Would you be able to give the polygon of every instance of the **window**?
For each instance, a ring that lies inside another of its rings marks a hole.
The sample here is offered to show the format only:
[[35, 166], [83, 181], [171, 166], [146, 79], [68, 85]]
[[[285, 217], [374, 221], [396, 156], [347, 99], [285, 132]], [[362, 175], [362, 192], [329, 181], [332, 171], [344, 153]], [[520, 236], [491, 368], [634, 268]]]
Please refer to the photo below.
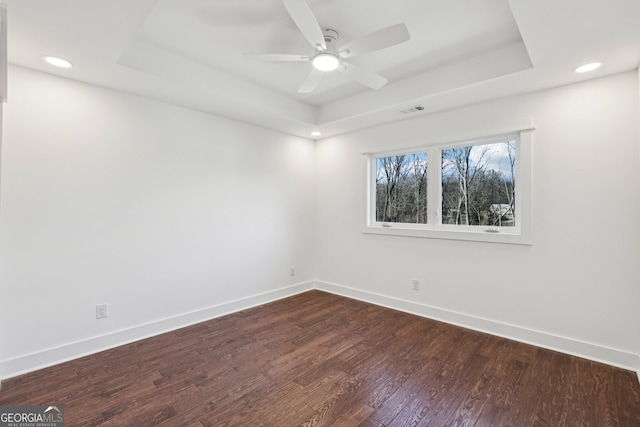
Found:
[[467, 139], [455, 142], [433, 144], [418, 148], [369, 154], [365, 155], [367, 182], [367, 219], [364, 232], [368, 233], [523, 244], [531, 244], [530, 210], [531, 128], [491, 137]]
[[513, 139], [505, 141], [440, 149], [442, 162], [440, 178], [441, 188], [441, 224], [499, 227], [514, 227], [516, 223], [515, 199], [516, 195], [515, 179], [516, 157], [516, 141]]
[[376, 221], [381, 222], [410, 223], [427, 224], [427, 152], [422, 152], [396, 155], [375, 158], [376, 166], [376, 183], [375, 187], [376, 213]]

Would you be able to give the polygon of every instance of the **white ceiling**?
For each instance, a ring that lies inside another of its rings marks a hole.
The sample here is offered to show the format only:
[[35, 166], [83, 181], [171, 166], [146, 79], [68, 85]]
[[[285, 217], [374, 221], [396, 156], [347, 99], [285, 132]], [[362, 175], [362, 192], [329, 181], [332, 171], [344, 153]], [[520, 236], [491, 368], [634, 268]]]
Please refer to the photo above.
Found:
[[[297, 94], [298, 87], [312, 68], [309, 62], [272, 63], [246, 59], [241, 54], [255, 52], [312, 54], [312, 49], [289, 16], [281, 0], [3, 0], [8, 9], [8, 54], [10, 63], [169, 102], [305, 137], [316, 129], [329, 136], [387, 122], [505, 96], [547, 88], [637, 68], [640, 63], [640, 0], [399, 0], [307, 0], [322, 27], [334, 29], [340, 34], [338, 45], [403, 21], [411, 34], [411, 41], [349, 60], [387, 78], [390, 82], [380, 90], [368, 89], [335, 72], [328, 73], [313, 94]], [[62, 56], [75, 64], [72, 70], [55, 69], [42, 61], [44, 55]], [[596, 60], [605, 63], [601, 69], [584, 76], [571, 72], [575, 66]], [[408, 115], [400, 112], [420, 103], [426, 110]]]

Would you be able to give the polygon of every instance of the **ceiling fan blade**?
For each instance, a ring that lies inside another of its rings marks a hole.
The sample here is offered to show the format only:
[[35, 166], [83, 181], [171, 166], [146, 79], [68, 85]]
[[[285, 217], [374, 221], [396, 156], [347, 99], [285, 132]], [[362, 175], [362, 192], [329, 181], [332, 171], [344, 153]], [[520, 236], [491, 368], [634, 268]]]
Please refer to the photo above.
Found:
[[297, 93], [309, 93], [313, 92], [320, 82], [325, 72], [315, 69], [313, 69], [303, 82], [299, 88]]
[[342, 62], [341, 66], [337, 70], [349, 78], [363, 85], [373, 89], [379, 89], [385, 85], [388, 81], [387, 79], [377, 74], [346, 62]]
[[363, 54], [393, 46], [409, 40], [410, 35], [406, 26], [403, 22], [376, 31], [362, 37], [354, 40], [346, 44], [339, 49], [340, 56], [344, 58]]
[[315, 16], [306, 1], [296, 0], [283, 0], [284, 5], [292, 19], [304, 36], [314, 48], [320, 47], [323, 51], [327, 49], [327, 47], [322, 30]]
[[242, 55], [246, 58], [267, 61], [295, 62], [298, 61], [306, 61], [311, 60], [309, 56], [300, 55], [292, 54], [279, 54], [257, 53], [246, 53]]

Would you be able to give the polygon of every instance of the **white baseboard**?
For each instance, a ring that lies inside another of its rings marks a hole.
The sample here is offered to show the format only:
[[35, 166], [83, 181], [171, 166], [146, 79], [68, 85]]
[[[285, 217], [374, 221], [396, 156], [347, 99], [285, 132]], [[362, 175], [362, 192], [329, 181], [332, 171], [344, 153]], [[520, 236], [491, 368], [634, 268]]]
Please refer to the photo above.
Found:
[[298, 294], [312, 289], [316, 289], [394, 309], [529, 344], [619, 367], [636, 372], [640, 382], [640, 355], [529, 329], [464, 314], [401, 299], [321, 281], [302, 283], [268, 292], [247, 297], [188, 313], [68, 344], [0, 362], [0, 387], [2, 383], [1, 379], [5, 379], [99, 352], [225, 315]]
[[192, 312], [183, 314], [99, 336], [25, 355], [12, 359], [0, 362], [0, 379], [5, 379], [96, 353], [119, 346], [205, 321], [228, 314], [264, 304], [310, 290], [314, 288], [314, 282], [306, 282], [255, 295], [250, 296]]
[[490, 334], [583, 358], [637, 372], [640, 382], [640, 355], [633, 353], [543, 332], [473, 316], [388, 296], [316, 280], [315, 288], [324, 291], [428, 318]]

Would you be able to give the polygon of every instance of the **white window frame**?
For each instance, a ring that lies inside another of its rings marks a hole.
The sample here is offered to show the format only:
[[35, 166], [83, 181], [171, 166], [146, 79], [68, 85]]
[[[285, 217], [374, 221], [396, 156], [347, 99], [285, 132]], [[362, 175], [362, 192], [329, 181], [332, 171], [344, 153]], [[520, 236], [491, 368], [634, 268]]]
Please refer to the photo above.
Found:
[[[363, 153], [363, 160], [366, 215], [363, 232], [369, 234], [441, 239], [528, 245], [532, 245], [532, 133], [534, 129], [529, 119], [525, 124], [503, 128], [495, 132], [469, 133], [470, 137], [461, 136], [454, 139], [443, 137], [437, 138], [430, 142], [412, 146], [408, 144], [403, 148], [367, 153]], [[448, 224], [441, 224], [442, 204], [441, 173], [442, 161], [441, 150], [455, 147], [502, 142], [515, 139], [516, 146], [516, 225], [512, 227], [469, 226]], [[427, 181], [427, 224], [393, 223], [384, 223], [376, 220], [376, 158], [413, 153], [426, 151], [428, 164]]]

